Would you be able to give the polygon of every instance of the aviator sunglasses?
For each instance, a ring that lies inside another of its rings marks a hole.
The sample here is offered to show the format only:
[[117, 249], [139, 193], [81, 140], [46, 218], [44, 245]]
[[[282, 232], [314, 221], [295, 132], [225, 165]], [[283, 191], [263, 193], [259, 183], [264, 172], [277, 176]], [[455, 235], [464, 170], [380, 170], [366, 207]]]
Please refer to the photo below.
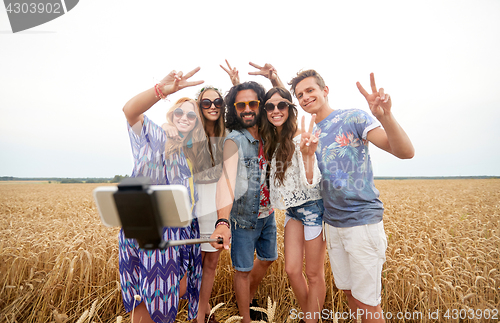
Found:
[[197, 116], [195, 112], [194, 111], [190, 111], [186, 113], [180, 108], [178, 108], [174, 110], [173, 114], [178, 118], [182, 118], [183, 115], [186, 114], [188, 120], [192, 121], [196, 120]]
[[217, 108], [219, 109], [222, 107], [223, 103], [223, 99], [221, 98], [216, 98], [216, 99], [212, 101], [209, 99], [202, 99], [200, 103], [200, 104], [203, 109], [207, 109], [211, 108], [212, 104]]
[[242, 101], [234, 103], [234, 105], [238, 111], [244, 111], [246, 106], [248, 105], [249, 106], [251, 110], [257, 110], [259, 106], [260, 102], [259, 100], [253, 100], [249, 101]]
[[[279, 110], [281, 111], [287, 108], [288, 107], [288, 103], [284, 101], [280, 101], [276, 106], [278, 109]], [[270, 103], [265, 104], [265, 109], [267, 112], [271, 112], [274, 111], [275, 107], [275, 105], [274, 104], [269, 102]]]

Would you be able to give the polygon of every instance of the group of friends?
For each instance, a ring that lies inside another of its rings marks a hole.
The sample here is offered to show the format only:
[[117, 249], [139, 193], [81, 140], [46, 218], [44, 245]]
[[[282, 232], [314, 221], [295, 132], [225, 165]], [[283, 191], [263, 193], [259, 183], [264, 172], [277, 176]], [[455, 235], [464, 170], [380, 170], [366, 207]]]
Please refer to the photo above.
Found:
[[[387, 244], [383, 223], [383, 205], [375, 188], [368, 146], [369, 142], [399, 158], [413, 158], [414, 150], [410, 140], [391, 112], [392, 104], [390, 96], [375, 86], [374, 74], [370, 74], [371, 94], [357, 82], [357, 87], [368, 103], [371, 114], [359, 109], [333, 109], [328, 101], [329, 90], [320, 74], [313, 70], [301, 71], [289, 82], [291, 93], [285, 88], [273, 66], [250, 63], [257, 70], [250, 75], [261, 75], [271, 80], [272, 88], [266, 92], [262, 85], [253, 81], [240, 83], [238, 69], [220, 65], [230, 77], [233, 86], [224, 97], [219, 89], [210, 86], [200, 89], [196, 99], [181, 98], [167, 111], [165, 124], [157, 125], [144, 114], [160, 100], [187, 87], [199, 86], [203, 81], [190, 81], [200, 68], [185, 73], [172, 71], [155, 86], [133, 97], [124, 106], [134, 161], [132, 177], [147, 176], [157, 185], [179, 184], [188, 188], [194, 221], [187, 227], [163, 229], [163, 240], [177, 240], [203, 237], [222, 238], [223, 244], [182, 245], [161, 250], [143, 250], [134, 239], [127, 239], [121, 230], [119, 237], [120, 278], [124, 305], [134, 322], [175, 322], [180, 298], [188, 299], [188, 321], [216, 323], [209, 303], [221, 249], [230, 250], [234, 276], [234, 289], [239, 313], [244, 323], [262, 319], [261, 313], [249, 308], [260, 305], [254, 296], [269, 267], [278, 257], [274, 208], [285, 210], [284, 247], [285, 269], [305, 322], [317, 322], [325, 301], [326, 291], [324, 272], [325, 255], [327, 250], [336, 287], [345, 293], [352, 313], [364, 313], [362, 322], [383, 321], [381, 302], [381, 276]], [[307, 130], [303, 117], [299, 128], [298, 112], [292, 94], [305, 112], [312, 115]]]

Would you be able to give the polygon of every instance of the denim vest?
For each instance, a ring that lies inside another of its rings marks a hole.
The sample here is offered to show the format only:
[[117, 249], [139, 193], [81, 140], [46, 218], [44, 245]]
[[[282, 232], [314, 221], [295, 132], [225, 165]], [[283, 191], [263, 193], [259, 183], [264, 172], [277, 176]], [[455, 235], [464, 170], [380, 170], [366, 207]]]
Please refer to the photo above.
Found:
[[226, 138], [226, 140], [231, 140], [235, 142], [238, 148], [238, 164], [233, 205], [231, 210], [230, 217], [233, 226], [236, 225], [245, 229], [254, 229], [256, 225], [259, 213], [260, 199], [260, 187], [261, 171], [259, 167], [258, 155], [259, 151], [259, 140], [255, 139], [246, 129], [232, 131]]

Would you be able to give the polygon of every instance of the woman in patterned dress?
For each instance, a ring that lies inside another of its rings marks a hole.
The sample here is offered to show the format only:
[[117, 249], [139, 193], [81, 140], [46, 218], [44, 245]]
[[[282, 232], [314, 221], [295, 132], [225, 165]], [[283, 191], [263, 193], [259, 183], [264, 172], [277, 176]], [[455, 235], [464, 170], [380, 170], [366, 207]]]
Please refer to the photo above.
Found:
[[[185, 75], [181, 72], [172, 71], [161, 81], [153, 87], [135, 96], [126, 103], [123, 109], [128, 123], [128, 130], [131, 142], [134, 161], [132, 177], [145, 176], [151, 178], [153, 184], [179, 184], [188, 187], [193, 213], [193, 220], [190, 226], [181, 228], [163, 228], [163, 240], [174, 240], [199, 238], [199, 229], [194, 208], [197, 199], [197, 194], [193, 182], [193, 169], [196, 165], [196, 151], [192, 143], [206, 139], [195, 101], [187, 98], [180, 98], [167, 113], [167, 122], [176, 127], [183, 140], [179, 141], [169, 140], [162, 128], [151, 121], [144, 113], [161, 99], [183, 88], [203, 83], [203, 81], [187, 81], [200, 69], [197, 68]], [[135, 239], [124, 238], [123, 230], [119, 233], [119, 256], [120, 280], [124, 305], [127, 312], [133, 311], [132, 318], [133, 322], [175, 322], [180, 297], [187, 298], [189, 302], [188, 319], [192, 319], [197, 315], [201, 274], [201, 255], [199, 245], [194, 245], [170, 247], [164, 250], [148, 250], [140, 249]]]

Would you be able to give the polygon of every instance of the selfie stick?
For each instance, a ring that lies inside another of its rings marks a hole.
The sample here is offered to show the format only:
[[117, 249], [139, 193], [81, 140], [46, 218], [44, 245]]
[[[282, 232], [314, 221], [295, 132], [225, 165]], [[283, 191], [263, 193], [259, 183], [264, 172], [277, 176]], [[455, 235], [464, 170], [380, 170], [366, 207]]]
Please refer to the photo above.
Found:
[[219, 244], [223, 244], [223, 238], [220, 237], [216, 239], [206, 238], [195, 239], [183, 240], [170, 240], [163, 243], [165, 244], [162, 248], [167, 248], [173, 246], [196, 244], [215, 242]]
[[159, 213], [157, 200], [149, 188], [151, 181], [148, 177], [137, 177], [135, 178], [127, 178], [118, 184], [118, 189], [113, 196], [120, 219], [125, 237], [136, 239], [140, 248], [147, 249], [164, 249], [173, 246], [196, 244], [214, 242], [223, 243], [222, 238], [214, 239], [207, 238], [163, 241], [162, 237], [163, 233], [163, 226], [161, 217]]

